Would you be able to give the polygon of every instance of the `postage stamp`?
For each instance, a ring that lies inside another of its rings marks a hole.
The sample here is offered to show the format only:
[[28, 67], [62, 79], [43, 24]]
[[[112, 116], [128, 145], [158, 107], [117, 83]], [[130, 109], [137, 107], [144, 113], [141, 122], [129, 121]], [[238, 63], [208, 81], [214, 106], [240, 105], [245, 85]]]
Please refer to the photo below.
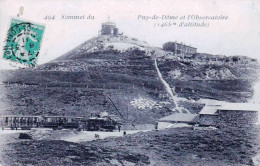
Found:
[[3, 58], [11, 61], [20, 63], [29, 66], [33, 67], [35, 66], [37, 62], [40, 49], [40, 46], [43, 35], [45, 28], [45, 26], [26, 21], [16, 19], [12, 19], [10, 27], [8, 31], [6, 43], [4, 49], [4, 53]]

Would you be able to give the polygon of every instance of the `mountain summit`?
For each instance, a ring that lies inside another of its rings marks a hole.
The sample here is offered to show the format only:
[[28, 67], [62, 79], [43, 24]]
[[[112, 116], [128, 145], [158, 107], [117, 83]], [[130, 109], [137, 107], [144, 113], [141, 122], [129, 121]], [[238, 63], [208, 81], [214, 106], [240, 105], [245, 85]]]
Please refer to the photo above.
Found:
[[91, 111], [100, 110], [116, 113], [118, 109], [127, 121], [133, 123], [152, 123], [158, 119], [174, 111], [186, 113], [198, 113], [205, 103], [201, 102], [201, 99], [216, 100], [234, 102], [244, 102], [250, 99], [253, 95], [253, 90], [252, 86], [257, 79], [257, 73], [258, 65], [256, 61], [246, 57], [235, 57], [217, 56], [206, 54], [196, 53], [190, 56], [183, 56], [173, 51], [151, 46], [145, 42], [119, 34], [115, 24], [109, 23], [102, 24], [102, 29], [99, 36], [88, 40], [79, 46], [60, 57], [48, 63], [39, 66], [33, 69], [17, 70], [3, 81], [8, 84], [7, 90], [14, 91], [17, 93], [6, 94], [4, 98], [11, 103], [17, 103], [5, 107], [7, 112], [23, 112], [23, 114], [60, 114], [88, 116]]
[[71, 51], [60, 57], [54, 61], [58, 61], [72, 59], [84, 58], [84, 55], [97, 52], [111, 51], [113, 50], [116, 52], [120, 53], [131, 50], [136, 49], [143, 50], [147, 49], [151, 47], [147, 42], [138, 40], [134, 38], [130, 38], [126, 36], [118, 36], [102, 35], [102, 36], [91, 38], [93, 39], [88, 40], [77, 47]]

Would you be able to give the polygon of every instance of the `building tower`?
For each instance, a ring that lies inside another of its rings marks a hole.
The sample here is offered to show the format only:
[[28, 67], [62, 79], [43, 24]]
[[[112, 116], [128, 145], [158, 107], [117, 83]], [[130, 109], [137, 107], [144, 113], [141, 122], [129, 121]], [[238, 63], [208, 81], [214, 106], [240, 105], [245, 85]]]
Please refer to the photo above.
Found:
[[99, 30], [99, 35], [112, 35], [117, 36], [118, 34], [119, 29], [117, 27], [116, 29], [116, 24], [112, 22], [110, 22], [110, 17], [108, 17], [108, 22], [102, 23], [102, 26], [100, 32]]

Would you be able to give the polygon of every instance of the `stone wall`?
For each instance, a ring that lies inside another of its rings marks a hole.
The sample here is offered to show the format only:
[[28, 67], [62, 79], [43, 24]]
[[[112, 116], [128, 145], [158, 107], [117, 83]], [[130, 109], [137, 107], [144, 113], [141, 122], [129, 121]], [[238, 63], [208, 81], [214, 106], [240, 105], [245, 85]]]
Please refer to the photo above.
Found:
[[225, 110], [219, 110], [217, 114], [219, 115], [200, 115], [200, 117], [199, 121], [200, 125], [204, 125], [222, 127], [220, 128], [227, 127], [240, 127], [249, 126], [257, 122], [258, 120], [258, 115], [256, 111], [243, 111]]
[[257, 122], [258, 120], [258, 112], [254, 111], [243, 111], [223, 110], [219, 110], [218, 113], [218, 126], [221, 127], [241, 127], [251, 125]]
[[215, 126], [217, 123], [218, 116], [216, 115], [200, 115], [199, 117], [199, 121], [200, 125], [213, 126]]

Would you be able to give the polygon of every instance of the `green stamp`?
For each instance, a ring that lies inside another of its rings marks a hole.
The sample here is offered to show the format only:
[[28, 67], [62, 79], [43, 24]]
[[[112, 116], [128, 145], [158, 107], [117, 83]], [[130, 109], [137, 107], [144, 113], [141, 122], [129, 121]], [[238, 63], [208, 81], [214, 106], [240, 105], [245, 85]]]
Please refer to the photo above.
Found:
[[44, 31], [45, 27], [44, 25], [40, 25], [26, 21], [24, 21], [16, 19], [12, 19], [10, 28], [8, 31], [7, 37], [6, 44], [4, 48], [4, 53], [3, 58], [11, 61], [20, 63], [25, 65], [34, 67], [36, 65], [38, 58], [40, 47], [40, 45]]

